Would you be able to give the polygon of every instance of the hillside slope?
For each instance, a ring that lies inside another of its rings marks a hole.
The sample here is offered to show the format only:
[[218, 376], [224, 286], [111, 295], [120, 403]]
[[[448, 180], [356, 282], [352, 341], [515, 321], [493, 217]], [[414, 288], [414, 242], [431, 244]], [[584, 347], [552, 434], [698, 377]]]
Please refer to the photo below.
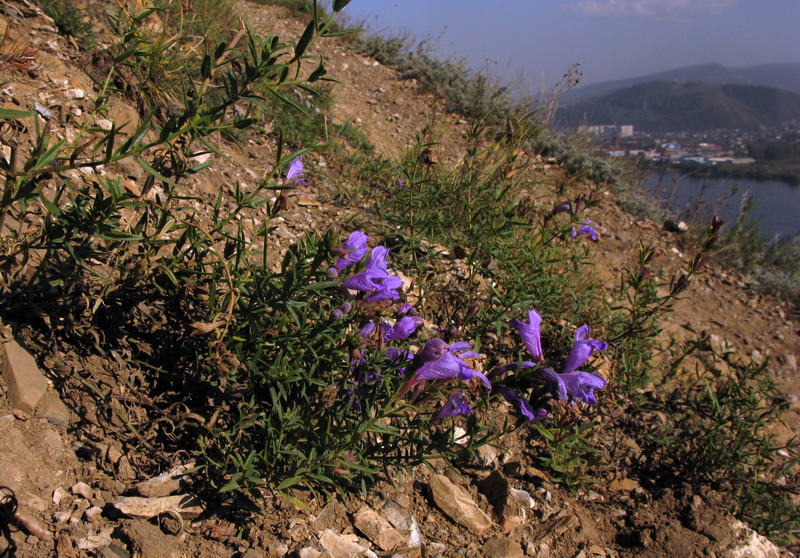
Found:
[[[3, 488], [0, 552], [23, 558], [105, 556], [233, 557], [428, 556], [638, 557], [779, 555], [779, 549], [727, 515], [724, 499], [706, 486], [693, 486], [678, 478], [661, 482], [640, 467], [648, 453], [616, 426], [647, 427], [626, 414], [613, 389], [601, 397], [596, 450], [618, 461], [583, 471], [587, 483], [570, 489], [553, 480], [555, 470], [544, 471], [532, 450], [538, 430], [530, 425], [454, 467], [439, 458], [402, 476], [391, 468], [375, 482], [337, 492], [294, 490], [284, 495], [271, 486], [258, 486], [258, 509], [251, 513], [249, 500], [208, 497], [198, 509], [177, 513], [174, 501], [152, 516], [114, 512], [120, 497], [191, 493], [206, 472], [181, 473], [171, 482], [140, 483], [187, 461], [187, 451], [162, 452], [187, 424], [219, 428], [218, 417], [232, 413], [242, 430], [264, 417], [237, 411], [252, 397], [234, 377], [248, 367], [230, 353], [214, 361], [207, 398], [218, 398], [210, 410], [204, 397], [193, 400], [186, 367], [159, 377], [180, 347], [192, 347], [183, 361], [212, 360], [204, 351], [215, 341], [214, 324], [192, 322], [197, 317], [168, 312], [157, 290], [170, 288], [162, 282], [142, 301], [125, 285], [109, 290], [107, 298], [91, 305], [87, 282], [32, 289], [33, 304], [16, 292], [2, 298], [2, 341], [17, 341], [31, 352], [49, 383], [48, 394], [63, 399], [67, 417], [61, 423], [14, 408], [4, 377], [0, 375], [0, 484]], [[601, 233], [597, 243], [575, 244], [592, 259], [591, 280], [602, 284], [588, 302], [598, 305], [613, 293], [625, 268], [636, 263], [640, 241], [655, 247], [648, 273], [665, 279], [685, 269], [694, 249], [690, 238], [624, 212], [610, 188], [578, 178], [537, 153], [506, 149], [510, 131], [489, 130], [474, 138], [464, 118], [443, 114], [440, 101], [417, 91], [415, 84], [358, 52], [353, 42], [337, 38], [314, 45], [309, 54], [321, 58], [338, 83], [331, 84], [333, 104], [307, 113], [324, 117], [316, 150], [305, 154], [305, 180], [278, 213], [281, 171], [274, 163], [280, 135], [303, 118], [275, 110], [249, 135], [208, 134], [207, 168], [180, 179], [180, 204], [169, 217], [194, 221], [200, 240], [214, 233], [215, 213], [228, 219], [241, 199], [269, 177], [276, 185], [265, 206], [248, 207], [232, 219], [241, 233], [190, 255], [185, 266], [190, 271], [206, 252], [226, 266], [228, 249], [247, 237], [259, 238], [262, 223], [272, 227], [266, 267], [277, 270], [306, 235], [319, 240], [328, 230], [341, 237], [361, 222], [375, 226], [369, 233], [399, 252], [406, 233], [398, 226], [377, 222], [376, 213], [403, 191], [405, 175], [381, 175], [379, 169], [405, 160], [420, 168], [419, 190], [431, 189], [436, 171], [467, 175], [476, 169], [463, 164], [466, 154], [488, 145], [504, 159], [489, 183], [515, 176], [519, 159], [524, 190], [507, 219], [525, 226], [546, 219], [565, 192], [585, 202], [585, 191], [598, 198], [587, 213]], [[706, 331], [732, 347], [726, 358], [770, 355], [769, 374], [782, 379], [787, 394], [798, 392], [799, 324], [786, 303], [755, 291], [747, 278], [716, 263], [697, 279], [664, 322], [667, 336], [686, 340]], [[34, 109], [51, 115], [45, 125], [53, 138], [74, 138], [77, 117], [91, 115], [100, 88], [86, 73], [104, 68], [102, 55], [89, 64], [85, 55], [28, 1], [14, 2], [4, 32], [37, 48], [36, 68], [0, 68], [6, 110]], [[167, 180], [146, 191], [149, 173], [130, 159], [66, 174], [64, 183], [49, 175], [42, 187], [87, 193], [102, 180], [120, 181], [120, 195], [134, 208], [158, 209], [169, 190]], [[413, 252], [413, 258], [439, 257], [443, 263], [437, 281], [454, 281], [442, 306], [464, 295], [461, 279], [477, 277], [488, 290], [495, 262], [470, 262], [459, 254], [465, 247], [428, 244]], [[300, 37], [308, 17], [278, 6], [238, 2], [243, 17], [258, 36]], [[127, 126], [126, 137], [148, 113], [131, 99], [137, 88], [120, 82], [112, 108], [96, 116], [104, 126]], [[465, 526], [447, 503], [458, 503], [483, 521], [480, 528]], [[473, 192], [465, 190], [435, 202], [449, 212], [466, 203]], [[207, 301], [210, 293], [191, 285], [171, 298]], [[563, 403], [566, 428], [588, 407]], [[788, 434], [800, 430], [800, 402], [793, 398]], [[15, 129], [13, 139], [29, 149], [34, 126]], [[283, 343], [273, 331], [252, 331], [265, 347]], [[57, 288], [77, 291], [76, 299], [47, 299]], [[444, 321], [423, 324], [430, 335], [447, 334]], [[262, 439], [234, 457], [249, 463]], [[564, 455], [571, 460], [582, 450], [565, 438]], [[360, 152], [351, 145], [365, 138], [375, 151]], [[252, 315], [278, 313], [277, 307], [255, 307]], [[81, 248], [92, 249], [106, 231], [99, 231]], [[423, 140], [439, 154], [422, 158]], [[343, 140], [336, 125], [357, 130]], [[267, 287], [277, 291], [290, 286], [288, 279]], [[433, 494], [433, 485], [452, 489], [444, 496]], [[286, 360], [315, 349], [303, 346]], [[35, 233], [41, 222], [22, 223]], [[617, 370], [615, 363], [602, 362], [603, 370]], [[236, 290], [248, 291], [254, 286], [243, 281]], [[499, 423], [513, 415], [500, 411]], [[296, 304], [294, 318], [307, 306]], [[553, 318], [550, 331], [562, 326]]]

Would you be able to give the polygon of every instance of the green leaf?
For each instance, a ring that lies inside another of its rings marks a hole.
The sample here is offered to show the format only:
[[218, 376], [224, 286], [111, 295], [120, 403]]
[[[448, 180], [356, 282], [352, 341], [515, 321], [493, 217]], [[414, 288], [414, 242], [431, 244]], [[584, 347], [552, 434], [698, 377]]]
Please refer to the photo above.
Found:
[[60, 150], [66, 143], [66, 139], [64, 139], [59, 141], [49, 149], [43, 154], [39, 158], [36, 163], [36, 168], [39, 169], [46, 167], [55, 160]]
[[208, 79], [211, 74], [211, 58], [207, 53], [203, 58], [200, 75], [204, 79]]
[[295, 47], [295, 52], [293, 60], [297, 60], [304, 54], [312, 39], [314, 35], [315, 31], [315, 25], [314, 21], [310, 21]]
[[332, 7], [334, 12], [338, 12], [345, 8], [350, 2], [352, 0], [334, 0], [333, 3]]
[[318, 80], [327, 73], [327, 69], [324, 66], [322, 59], [320, 59], [320, 62], [317, 68], [312, 72], [308, 78], [308, 82], [312, 83]]
[[175, 182], [162, 174], [155, 169], [141, 157], [137, 155], [135, 158], [138, 163], [149, 173], [153, 176], [173, 186], [178, 186]]
[[13, 119], [24, 118], [34, 116], [35, 112], [10, 109], [6, 109], [0, 108], [0, 119]]
[[144, 237], [140, 235], [128, 233], [123, 231], [117, 230], [112, 229], [104, 233], [97, 233], [96, 235], [97, 237], [109, 240], [126, 241], [131, 241], [135, 242], [144, 240]]

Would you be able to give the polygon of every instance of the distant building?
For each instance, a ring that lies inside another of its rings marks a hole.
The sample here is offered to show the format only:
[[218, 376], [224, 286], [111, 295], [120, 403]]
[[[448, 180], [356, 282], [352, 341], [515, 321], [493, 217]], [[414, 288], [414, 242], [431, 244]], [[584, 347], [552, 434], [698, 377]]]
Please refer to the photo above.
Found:
[[588, 132], [607, 139], [630, 137], [634, 136], [634, 125], [592, 125], [590, 126], [580, 126], [579, 131], [584, 132]]

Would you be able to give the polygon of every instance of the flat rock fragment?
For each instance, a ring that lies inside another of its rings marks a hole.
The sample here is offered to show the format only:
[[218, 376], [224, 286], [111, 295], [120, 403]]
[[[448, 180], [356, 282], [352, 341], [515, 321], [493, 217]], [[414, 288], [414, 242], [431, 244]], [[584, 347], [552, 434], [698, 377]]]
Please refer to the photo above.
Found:
[[432, 497], [437, 506], [449, 517], [455, 522], [465, 527], [474, 533], [479, 533], [491, 527], [492, 523], [491, 519], [484, 511], [480, 509], [468, 493], [454, 484], [445, 475], [437, 474], [432, 476], [429, 482]]

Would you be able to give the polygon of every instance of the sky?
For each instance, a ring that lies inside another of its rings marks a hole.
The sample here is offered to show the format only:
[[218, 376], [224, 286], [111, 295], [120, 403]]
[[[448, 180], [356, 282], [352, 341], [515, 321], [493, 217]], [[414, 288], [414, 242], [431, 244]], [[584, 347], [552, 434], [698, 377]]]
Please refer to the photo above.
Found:
[[766, 63], [800, 62], [800, 0], [352, 0], [344, 11], [350, 20], [383, 35], [406, 33], [435, 45], [438, 57], [465, 59], [473, 69], [482, 70], [522, 87], [524, 93], [535, 94], [553, 87], [572, 64], [581, 63], [582, 85], [637, 76], [694, 64], [719, 63], [729, 67]]

